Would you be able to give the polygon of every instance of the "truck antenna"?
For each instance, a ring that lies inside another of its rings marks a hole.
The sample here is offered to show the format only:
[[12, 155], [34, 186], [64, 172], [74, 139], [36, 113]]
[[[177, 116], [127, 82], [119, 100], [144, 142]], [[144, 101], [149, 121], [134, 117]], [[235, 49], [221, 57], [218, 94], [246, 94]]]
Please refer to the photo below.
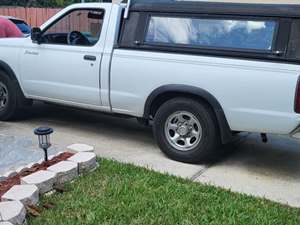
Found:
[[129, 14], [130, 4], [131, 6], [131, 0], [128, 0], [127, 3], [127, 5], [125, 9], [124, 18], [127, 19]]

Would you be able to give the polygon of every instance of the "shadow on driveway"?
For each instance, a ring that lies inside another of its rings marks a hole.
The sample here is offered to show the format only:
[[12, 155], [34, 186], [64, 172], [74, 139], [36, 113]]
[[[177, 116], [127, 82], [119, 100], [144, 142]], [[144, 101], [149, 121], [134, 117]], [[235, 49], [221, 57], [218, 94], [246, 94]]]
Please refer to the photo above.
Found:
[[193, 165], [176, 162], [168, 159], [160, 152], [153, 139], [151, 129], [138, 124], [135, 119], [113, 117], [100, 113], [55, 106], [41, 103], [37, 103], [22, 120], [11, 122], [0, 123], [1, 134], [33, 138], [32, 131], [35, 127], [42, 125], [47, 125], [54, 128], [53, 142], [56, 148], [64, 149], [68, 145], [75, 143], [86, 143], [95, 146], [97, 154], [102, 157], [112, 158], [123, 162], [127, 162], [142, 166], [148, 167], [157, 171], [164, 172], [186, 178], [192, 178], [199, 182], [208, 183], [241, 192], [271, 199], [284, 203], [288, 202], [294, 205], [300, 204], [300, 199], [294, 200], [300, 197], [300, 154], [299, 141], [271, 135], [269, 143], [265, 144], [260, 141], [260, 136], [256, 134], [246, 135], [242, 133], [242, 142], [228, 147], [234, 150], [220, 161], [216, 164], [209, 167], [205, 165]]

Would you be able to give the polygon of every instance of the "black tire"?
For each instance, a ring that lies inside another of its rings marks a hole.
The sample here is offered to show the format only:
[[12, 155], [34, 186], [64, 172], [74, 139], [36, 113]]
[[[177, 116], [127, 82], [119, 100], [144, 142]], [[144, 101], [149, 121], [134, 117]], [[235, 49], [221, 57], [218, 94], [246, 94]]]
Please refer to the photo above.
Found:
[[[214, 113], [209, 106], [205, 102], [197, 101], [187, 98], [174, 98], [164, 103], [158, 110], [155, 116], [153, 128], [154, 136], [159, 147], [168, 157], [177, 161], [189, 163], [204, 163], [209, 162], [215, 159], [217, 154], [220, 146], [220, 134], [217, 122]], [[168, 123], [168, 118], [177, 113], [178, 112], [187, 112], [192, 115], [201, 126], [202, 134], [201, 138], [199, 138], [199, 142], [195, 142], [193, 148], [185, 151], [179, 150], [175, 147], [176, 143], [170, 144], [170, 139], [167, 138], [168, 133], [165, 130], [166, 123]]]
[[[19, 115], [22, 114], [22, 111], [25, 106], [25, 105], [29, 105], [31, 101], [26, 99], [25, 98], [16, 80], [12, 80], [2, 71], [0, 71], [0, 97], [1, 97], [1, 88], [5, 89], [7, 93], [7, 100], [4, 107], [0, 107], [0, 120], [3, 121], [7, 121], [15, 118]], [[0, 98], [0, 102], [1, 102], [1, 98]]]

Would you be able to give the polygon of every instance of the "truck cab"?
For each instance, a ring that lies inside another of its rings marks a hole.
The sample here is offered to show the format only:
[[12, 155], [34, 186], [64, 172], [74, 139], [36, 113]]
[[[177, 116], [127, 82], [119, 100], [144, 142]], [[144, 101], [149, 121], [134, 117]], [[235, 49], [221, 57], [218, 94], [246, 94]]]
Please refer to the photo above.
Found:
[[104, 4], [85, 4], [73, 5], [67, 8], [51, 19], [42, 26], [37, 40], [33, 42], [28, 39], [21, 55], [21, 63], [20, 74], [22, 74], [22, 85], [27, 95], [31, 98], [78, 106], [85, 108], [92, 108], [106, 111], [110, 111], [110, 107], [108, 103], [108, 81], [98, 79], [108, 77], [108, 70], [109, 64], [105, 65], [105, 60], [109, 61], [114, 43], [114, 34], [117, 35], [117, 26], [121, 25], [119, 23], [122, 7], [108, 3]]

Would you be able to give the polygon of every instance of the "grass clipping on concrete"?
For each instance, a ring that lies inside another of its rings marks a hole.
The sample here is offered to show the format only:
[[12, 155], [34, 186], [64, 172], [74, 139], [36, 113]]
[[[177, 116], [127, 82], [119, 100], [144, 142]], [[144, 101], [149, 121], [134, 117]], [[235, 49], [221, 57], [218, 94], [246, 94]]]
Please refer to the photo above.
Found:
[[203, 185], [179, 178], [161, 174], [141, 168], [107, 160], [102, 160], [97, 170], [81, 177], [73, 183], [66, 185], [67, 192], [61, 194], [57, 193], [51, 196], [43, 197], [42, 203], [46, 204], [50, 202], [55, 204], [54, 208], [42, 211], [41, 216], [29, 219], [29, 225], [81, 225], [86, 224], [101, 225], [135, 225], [187, 225], [191, 224], [228, 225], [234, 225], [238, 224], [245, 225], [289, 225], [300, 225], [300, 210], [288, 207], [265, 200], [234, 193], [217, 188]]

